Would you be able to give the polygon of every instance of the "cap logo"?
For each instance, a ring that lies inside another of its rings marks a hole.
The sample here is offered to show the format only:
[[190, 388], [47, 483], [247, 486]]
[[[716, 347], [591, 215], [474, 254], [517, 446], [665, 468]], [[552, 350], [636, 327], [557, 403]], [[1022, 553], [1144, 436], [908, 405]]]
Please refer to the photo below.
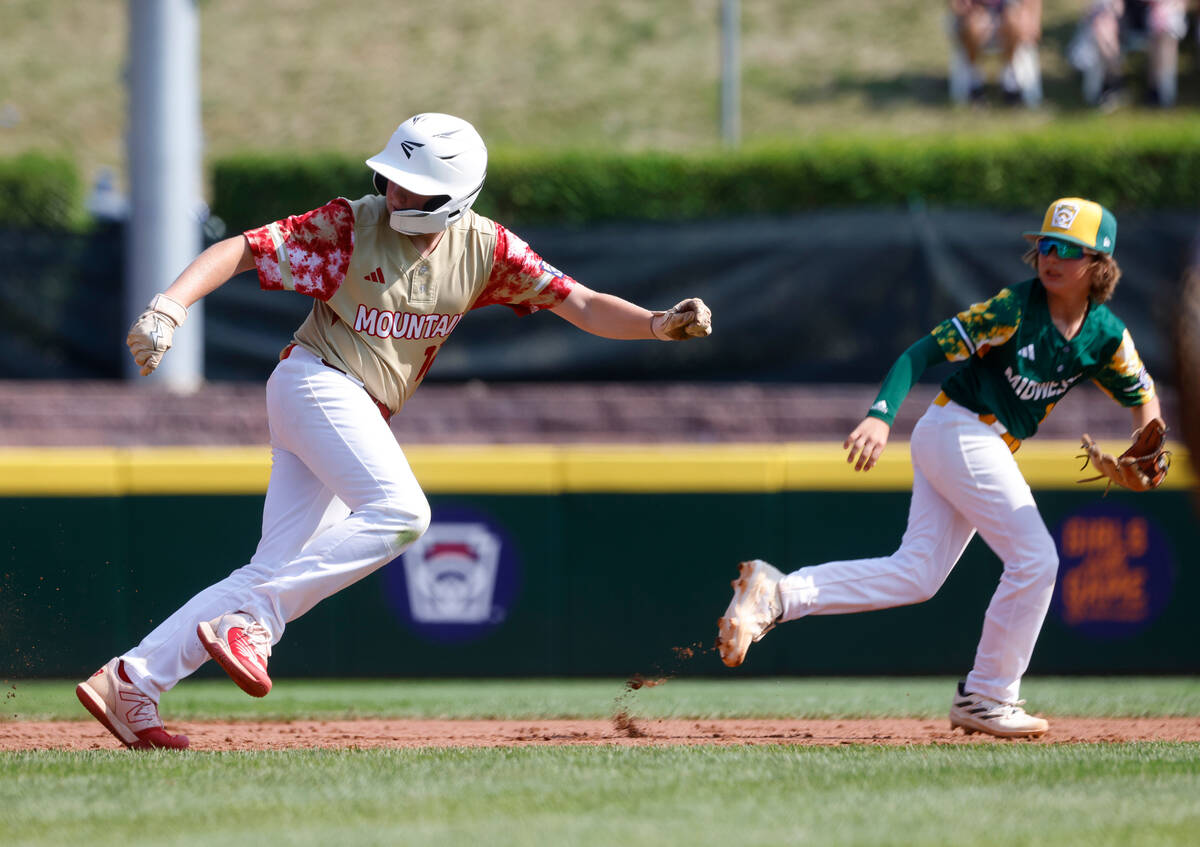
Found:
[[1075, 204], [1065, 203], [1060, 203], [1055, 206], [1052, 217], [1052, 226], [1058, 229], [1069, 230], [1073, 224], [1080, 210], [1079, 206]]
[[412, 152], [415, 148], [419, 148], [425, 146], [423, 143], [405, 140], [401, 142], [402, 150], [407, 158], [411, 158]]

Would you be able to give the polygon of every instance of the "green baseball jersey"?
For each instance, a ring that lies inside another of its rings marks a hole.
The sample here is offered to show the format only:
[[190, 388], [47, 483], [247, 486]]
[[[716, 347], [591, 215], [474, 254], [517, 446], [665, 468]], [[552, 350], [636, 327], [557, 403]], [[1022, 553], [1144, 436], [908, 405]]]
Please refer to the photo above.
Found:
[[1052, 321], [1045, 289], [1036, 278], [1005, 288], [989, 300], [975, 305], [936, 326], [931, 334], [949, 362], [966, 362], [943, 383], [942, 389], [953, 401], [980, 414], [992, 413], [1018, 440], [1030, 437], [1058, 401], [1078, 382], [1090, 379], [1122, 406], [1135, 407], [1149, 402], [1155, 395], [1154, 383], [1141, 360], [1125, 324], [1104, 304], [1091, 304], [1077, 335], [1066, 340]]

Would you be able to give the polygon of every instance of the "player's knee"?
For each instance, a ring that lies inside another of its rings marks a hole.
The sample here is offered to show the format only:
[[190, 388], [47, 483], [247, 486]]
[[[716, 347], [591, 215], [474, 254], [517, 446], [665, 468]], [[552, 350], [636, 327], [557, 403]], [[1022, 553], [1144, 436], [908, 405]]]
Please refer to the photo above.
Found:
[[913, 598], [912, 603], [923, 603], [934, 597], [944, 583], [945, 579], [933, 574], [926, 574], [921, 580], [914, 584]]
[[418, 538], [422, 535], [429, 529], [432, 518], [431, 508], [426, 498], [422, 499], [414, 514], [412, 521], [412, 528]]
[[391, 537], [390, 545], [394, 554], [399, 554], [428, 530], [431, 522], [431, 509], [426, 498], [422, 497], [418, 502], [406, 502], [401, 505], [388, 504], [375, 508], [378, 522]]
[[1048, 530], [1044, 530], [1036, 537], [1036, 547], [1039, 560], [1045, 563], [1045, 565], [1056, 569], [1059, 562], [1057, 546], [1053, 537]]
[[1043, 581], [1052, 584], [1056, 581], [1059, 568], [1059, 558], [1057, 550], [1052, 538], [1050, 539], [1049, 544], [1043, 551], [1044, 555], [1039, 573]]
[[896, 572], [901, 578], [899, 593], [893, 598], [899, 605], [906, 605], [922, 603], [932, 598], [939, 590], [944, 582], [945, 576], [927, 571], [910, 563], [906, 567], [902, 567]]
[[1044, 587], [1053, 584], [1057, 576], [1059, 561], [1056, 545], [1051, 535], [1047, 532], [1029, 540], [1025, 550], [1017, 561], [1005, 564], [1009, 579], [1023, 585]]
[[432, 517], [431, 508], [426, 498], [422, 497], [419, 503], [406, 504], [404, 512], [404, 528], [410, 535], [413, 542], [427, 531], [431, 523]]

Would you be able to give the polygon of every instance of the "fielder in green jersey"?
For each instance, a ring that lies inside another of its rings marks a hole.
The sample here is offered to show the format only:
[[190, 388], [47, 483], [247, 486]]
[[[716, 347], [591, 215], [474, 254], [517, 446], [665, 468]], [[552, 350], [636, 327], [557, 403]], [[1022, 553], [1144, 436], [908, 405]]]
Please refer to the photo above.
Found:
[[1023, 234], [1033, 243], [1024, 258], [1036, 271], [1036, 277], [1009, 287], [941, 323], [904, 352], [890, 370], [870, 411], [843, 443], [856, 470], [870, 470], [883, 452], [896, 411], [922, 373], [931, 365], [945, 360], [964, 363], [943, 383], [941, 392], [915, 426], [910, 444], [915, 478], [907, 528], [898, 550], [892, 556], [833, 562], [802, 568], [786, 575], [760, 559], [742, 563], [731, 603], [719, 623], [718, 648], [727, 666], [740, 665], [749, 647], [777, 623], [815, 614], [845, 614], [922, 602], [935, 594], [977, 531], [1004, 563], [1003, 575], [988, 608], [973, 667], [952, 698], [950, 726], [1006, 737], [1039, 736], [1048, 730], [1048, 721], [1025, 712], [1017, 695], [1050, 602], [1058, 567], [1057, 549], [1012, 455], [1072, 386], [1089, 379], [1131, 412], [1134, 430], [1161, 416], [1154, 383], [1141, 361], [1128, 330], [1106, 305], [1121, 275], [1114, 257], [1116, 220], [1106, 208], [1087, 200], [1068, 196], [1049, 205], [1041, 229]]

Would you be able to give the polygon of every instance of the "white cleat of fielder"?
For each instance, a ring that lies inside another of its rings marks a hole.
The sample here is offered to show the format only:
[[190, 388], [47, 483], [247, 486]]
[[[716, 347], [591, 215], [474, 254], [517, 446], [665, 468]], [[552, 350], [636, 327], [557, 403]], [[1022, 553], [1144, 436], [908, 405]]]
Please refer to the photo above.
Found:
[[959, 682], [950, 711], [951, 730], [960, 726], [968, 736], [976, 731], [1002, 738], [1040, 737], [1048, 730], [1049, 724], [1045, 719], [1030, 715], [1021, 707], [1024, 701], [1003, 702], [965, 691], [964, 682]]
[[762, 560], [752, 560], [739, 564], [739, 578], [733, 581], [734, 595], [723, 617], [719, 619], [717, 645], [722, 660], [728, 667], [737, 667], [742, 663], [751, 643], [759, 641], [774, 627], [782, 612], [782, 603], [779, 591], [779, 581], [784, 577], [780, 571]]

